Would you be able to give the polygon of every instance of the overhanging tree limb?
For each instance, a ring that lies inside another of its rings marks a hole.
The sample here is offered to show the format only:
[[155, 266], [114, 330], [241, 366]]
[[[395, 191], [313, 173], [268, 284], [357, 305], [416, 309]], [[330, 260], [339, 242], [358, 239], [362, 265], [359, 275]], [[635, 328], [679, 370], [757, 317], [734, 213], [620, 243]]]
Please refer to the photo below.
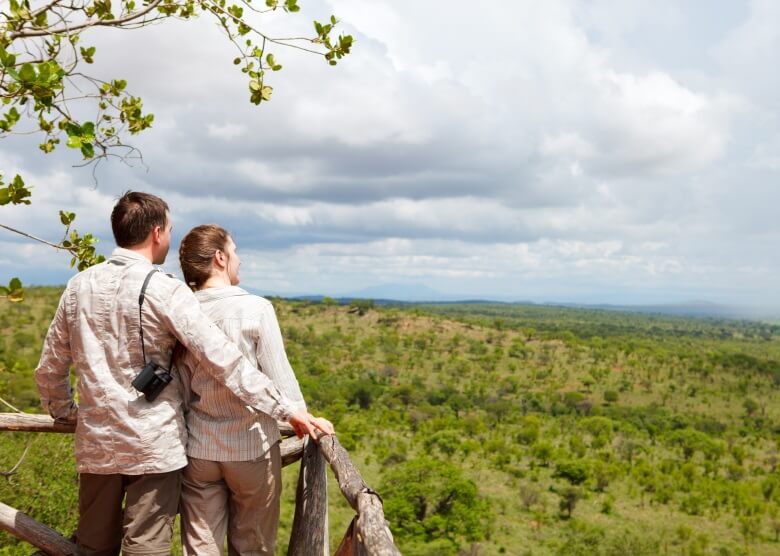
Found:
[[[266, 81], [267, 73], [281, 70], [282, 66], [266, 48], [291, 48], [322, 56], [330, 66], [351, 52], [353, 39], [350, 35], [331, 36], [338, 22], [334, 16], [324, 23], [313, 21], [315, 34], [309, 37], [274, 38], [249, 17], [279, 10], [292, 14], [299, 11], [298, 0], [265, 0], [266, 9], [258, 9], [248, 0], [151, 0], [138, 9], [135, 0], [122, 0], [112, 5], [111, 0], [51, 0], [36, 8], [27, 0], [9, 0], [6, 10], [0, 13], [0, 139], [17, 134], [41, 133], [43, 137], [39, 149], [50, 154], [62, 144], [79, 151], [83, 158], [81, 166], [95, 164], [112, 156], [119, 149], [134, 148], [125, 143], [125, 136], [137, 134], [153, 126], [154, 115], [144, 112], [143, 99], [130, 93], [125, 80], [100, 78], [84, 69], [94, 62], [97, 47], [84, 45], [80, 40], [93, 28], [101, 27], [122, 30], [138, 29], [166, 19], [190, 20], [203, 14], [215, 17], [226, 36], [238, 49], [238, 56], [233, 61], [247, 77], [250, 103], [259, 104], [270, 101], [273, 89]], [[81, 237], [68, 229], [71, 235], [58, 244], [42, 240], [31, 233], [2, 226], [6, 230], [72, 253], [71, 265], [82, 269], [101, 260], [94, 252], [95, 238], [88, 234]], [[0, 204], [30, 204], [31, 192], [20, 175], [16, 175], [12, 183], [5, 185], [0, 174]], [[70, 107], [89, 103], [96, 109], [93, 118], [80, 121], [74, 114], [82, 113]], [[14, 282], [8, 287], [1, 287], [0, 296], [21, 300]], [[28, 124], [22, 131], [16, 128], [22, 120]], [[256, 44], [251, 37], [260, 38]]]

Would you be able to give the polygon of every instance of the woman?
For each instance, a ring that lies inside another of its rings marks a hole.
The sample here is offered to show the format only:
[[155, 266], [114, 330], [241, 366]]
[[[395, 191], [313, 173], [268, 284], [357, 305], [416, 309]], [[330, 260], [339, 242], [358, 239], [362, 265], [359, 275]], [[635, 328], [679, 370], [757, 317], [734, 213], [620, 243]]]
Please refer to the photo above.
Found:
[[[226, 534], [230, 554], [274, 554], [279, 514], [281, 483], [280, 434], [276, 423], [271, 417], [248, 408], [223, 385], [218, 382], [188, 354], [184, 354], [179, 364], [183, 380], [190, 383], [189, 409], [187, 415], [188, 441], [187, 452], [189, 463], [183, 474], [181, 504], [183, 549], [185, 555], [222, 555]], [[194, 227], [183, 239], [179, 251], [180, 262], [186, 283], [194, 290], [202, 309], [248, 358], [257, 361], [258, 371], [266, 374], [295, 407], [304, 412], [306, 408], [298, 383], [286, 357], [281, 334], [274, 310], [269, 301], [238, 288], [240, 260], [233, 240], [225, 230], [215, 224]], [[332, 432], [331, 424], [322, 418], [316, 419]]]

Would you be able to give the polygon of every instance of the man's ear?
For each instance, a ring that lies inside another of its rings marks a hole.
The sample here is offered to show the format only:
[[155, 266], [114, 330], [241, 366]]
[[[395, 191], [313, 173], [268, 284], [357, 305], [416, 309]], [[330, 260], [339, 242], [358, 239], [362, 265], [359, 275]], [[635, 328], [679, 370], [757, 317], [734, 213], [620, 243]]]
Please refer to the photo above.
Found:
[[151, 232], [152, 236], [152, 242], [156, 244], [160, 243], [161, 230], [161, 226], [154, 226]]

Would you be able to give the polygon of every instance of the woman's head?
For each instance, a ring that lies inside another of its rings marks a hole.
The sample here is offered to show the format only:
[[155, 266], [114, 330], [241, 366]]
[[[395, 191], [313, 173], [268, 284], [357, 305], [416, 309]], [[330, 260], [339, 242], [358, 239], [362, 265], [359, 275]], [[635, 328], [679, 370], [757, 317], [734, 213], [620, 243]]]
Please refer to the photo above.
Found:
[[239, 283], [239, 273], [240, 259], [237, 253], [235, 244], [226, 230], [214, 224], [196, 226], [186, 234], [180, 245], [179, 252], [179, 258], [185, 282], [194, 290], [200, 290], [211, 277], [221, 277], [226, 284], [235, 285]]

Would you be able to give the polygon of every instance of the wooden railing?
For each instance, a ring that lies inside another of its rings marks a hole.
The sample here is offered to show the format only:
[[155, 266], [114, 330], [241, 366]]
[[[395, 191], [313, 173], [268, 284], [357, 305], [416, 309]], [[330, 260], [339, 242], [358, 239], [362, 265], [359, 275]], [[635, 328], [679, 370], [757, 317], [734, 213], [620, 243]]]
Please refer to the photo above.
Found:
[[[385, 519], [381, 499], [377, 493], [367, 486], [336, 436], [322, 436], [315, 442], [308, 438], [296, 439], [290, 425], [279, 423], [283, 438], [281, 445], [282, 465], [286, 466], [302, 459], [296, 494], [296, 505], [287, 556], [302, 556], [325, 555], [329, 554], [325, 461], [329, 464], [347, 501], [356, 512], [335, 554], [339, 556], [357, 555], [384, 556], [400, 555]], [[47, 554], [58, 556], [77, 555], [77, 546], [58, 532], [15, 509], [0, 502], [0, 528], [40, 549]], [[14, 431], [74, 433], [75, 425], [56, 423], [49, 416], [20, 413], [0, 413], [0, 431]]]

